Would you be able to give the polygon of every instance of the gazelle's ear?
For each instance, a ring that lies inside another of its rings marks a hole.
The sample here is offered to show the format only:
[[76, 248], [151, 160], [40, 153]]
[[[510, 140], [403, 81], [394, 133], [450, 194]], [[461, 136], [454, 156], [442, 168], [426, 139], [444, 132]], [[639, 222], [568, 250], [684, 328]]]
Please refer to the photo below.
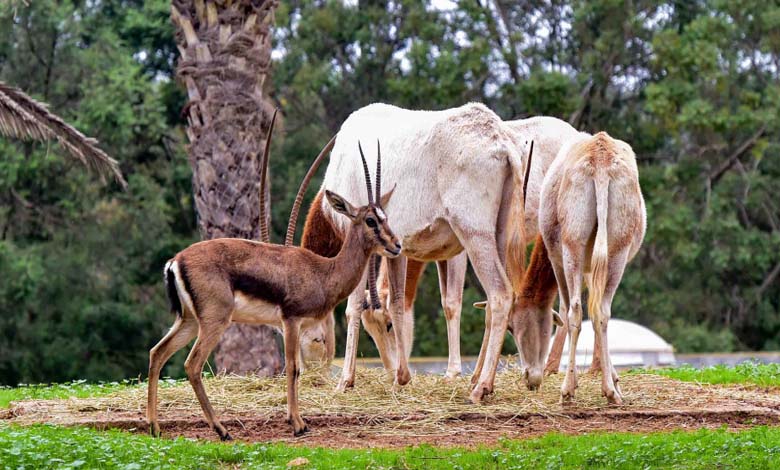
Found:
[[328, 201], [335, 211], [347, 216], [350, 220], [354, 220], [357, 214], [357, 211], [355, 207], [351, 205], [348, 201], [339, 195], [326, 189], [325, 193]]
[[563, 321], [561, 317], [557, 312], [553, 310], [552, 312], [553, 318], [553, 322], [556, 326], [561, 327], [564, 325]]
[[394, 184], [390, 191], [381, 196], [380, 201], [379, 200], [380, 207], [385, 208], [392, 196], [394, 191], [395, 191], [397, 184]]
[[487, 302], [486, 300], [484, 301], [474, 302], [472, 306], [478, 309], [483, 309], [483, 310], [487, 308]]

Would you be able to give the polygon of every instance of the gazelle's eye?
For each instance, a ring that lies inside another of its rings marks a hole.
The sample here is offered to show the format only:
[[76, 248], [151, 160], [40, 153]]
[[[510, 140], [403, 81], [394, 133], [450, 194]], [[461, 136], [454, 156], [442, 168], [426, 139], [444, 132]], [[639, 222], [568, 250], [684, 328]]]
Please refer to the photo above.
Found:
[[376, 228], [377, 225], [375, 220], [372, 218], [367, 218], [366, 221], [366, 225], [371, 228]]

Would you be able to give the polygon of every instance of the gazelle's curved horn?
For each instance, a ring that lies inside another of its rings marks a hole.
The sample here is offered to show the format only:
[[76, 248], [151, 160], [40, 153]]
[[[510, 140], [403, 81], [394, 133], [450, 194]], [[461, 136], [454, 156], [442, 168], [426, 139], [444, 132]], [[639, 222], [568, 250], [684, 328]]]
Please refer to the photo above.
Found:
[[266, 243], [270, 243], [270, 238], [269, 234], [268, 221], [266, 211], [265, 191], [270, 153], [270, 146], [276, 118], [278, 112], [278, 108], [275, 108], [268, 132], [261, 164], [260, 185], [260, 241]]
[[373, 203], [373, 194], [369, 171], [365, 157], [359, 140], [358, 145], [363, 167], [368, 196], [368, 203], [371, 204]]
[[376, 204], [380, 204], [381, 198], [381, 153], [379, 139], [377, 139], [377, 159], [375, 181], [375, 196], [374, 200]]
[[530, 174], [530, 171], [534, 146], [534, 142], [532, 139], [528, 159], [526, 164], [526, 168], [523, 185], [523, 204], [525, 204], [527, 192], [527, 188]]
[[294, 236], [300, 207], [303, 201], [303, 197], [310, 182], [324, 158], [327, 156], [334, 146], [337, 135], [334, 135], [321, 151], [312, 164], [304, 178], [300, 186], [293, 205], [288, 223], [285, 241], [285, 246], [291, 246], [294, 241]]

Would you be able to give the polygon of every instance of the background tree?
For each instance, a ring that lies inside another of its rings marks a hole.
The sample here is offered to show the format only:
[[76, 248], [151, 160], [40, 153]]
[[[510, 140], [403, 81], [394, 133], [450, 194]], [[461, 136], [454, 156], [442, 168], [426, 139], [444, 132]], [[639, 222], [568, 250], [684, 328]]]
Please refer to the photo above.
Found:
[[[381, 1], [297, 0], [280, 3], [275, 12], [272, 90], [285, 115], [272, 154], [273, 239], [281, 241], [293, 196], [312, 158], [352, 111], [375, 100], [421, 109], [442, 109], [473, 100], [484, 102], [506, 119], [546, 113], [574, 122], [582, 131], [604, 130], [631, 143], [637, 153], [650, 224], [644, 247], [629, 267], [614, 304], [614, 316], [637, 321], [657, 331], [681, 352], [780, 349], [780, 208], [776, 195], [780, 174], [780, 5], [766, 1], [546, 0]], [[119, 162], [129, 184], [125, 192], [115, 182], [101, 187], [77, 164], [40, 145], [0, 140], [0, 382], [132, 378], [146, 372], [149, 350], [170, 324], [159, 270], [171, 255], [199, 238], [192, 170], [184, 148], [189, 117], [186, 89], [174, 83], [177, 48], [169, 0], [40, 0], [16, 3], [15, 10], [0, 1], [0, 79], [51, 105], [50, 110], [99, 142]], [[416, 309], [415, 355], [445, 355], [447, 348], [434, 268], [424, 274]], [[469, 276], [464, 301], [462, 348], [465, 355], [478, 352], [484, 318], [468, 306], [483, 296], [474, 276]], [[236, 112], [252, 122], [245, 127], [253, 159], [262, 149], [267, 112]], [[244, 190], [251, 221], [257, 219], [257, 186], [236, 184]], [[174, 357], [164, 374], [182, 377], [182, 354]], [[256, 160], [241, 160], [241, 171], [256, 178]], [[200, 26], [193, 22], [196, 37], [213, 55], [212, 36], [202, 39]], [[361, 354], [376, 355], [374, 345], [362, 334]], [[192, 75], [201, 98], [209, 91]], [[253, 93], [254, 81], [242, 91]]]
[[[276, 0], [195, 1], [189, 0], [172, 0], [171, 15], [177, 27], [176, 39], [181, 55], [177, 68], [177, 76], [187, 89], [187, 121], [188, 151], [193, 172], [193, 187], [201, 235], [207, 239], [225, 237], [260, 239], [259, 166], [273, 111], [263, 87], [271, 65], [271, 22]], [[234, 324], [226, 331], [215, 352], [216, 369], [236, 373], [254, 372], [269, 376], [281, 370], [281, 360], [272, 329], [266, 326]]]

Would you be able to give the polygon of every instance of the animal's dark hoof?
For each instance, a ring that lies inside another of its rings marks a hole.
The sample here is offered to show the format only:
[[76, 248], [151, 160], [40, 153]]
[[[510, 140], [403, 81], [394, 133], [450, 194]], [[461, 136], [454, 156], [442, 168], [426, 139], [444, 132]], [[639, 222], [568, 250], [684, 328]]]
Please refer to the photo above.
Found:
[[232, 438], [227, 430], [222, 430], [218, 427], [214, 427], [215, 432], [217, 433], [222, 441], [230, 441], [233, 439]]
[[294, 437], [299, 437], [303, 435], [309, 431], [308, 426], [305, 426], [301, 429], [296, 431], [295, 429], [294, 432]]
[[149, 432], [152, 437], [159, 438], [161, 435], [160, 429], [159, 428], [155, 428], [155, 426], [150, 426]]

